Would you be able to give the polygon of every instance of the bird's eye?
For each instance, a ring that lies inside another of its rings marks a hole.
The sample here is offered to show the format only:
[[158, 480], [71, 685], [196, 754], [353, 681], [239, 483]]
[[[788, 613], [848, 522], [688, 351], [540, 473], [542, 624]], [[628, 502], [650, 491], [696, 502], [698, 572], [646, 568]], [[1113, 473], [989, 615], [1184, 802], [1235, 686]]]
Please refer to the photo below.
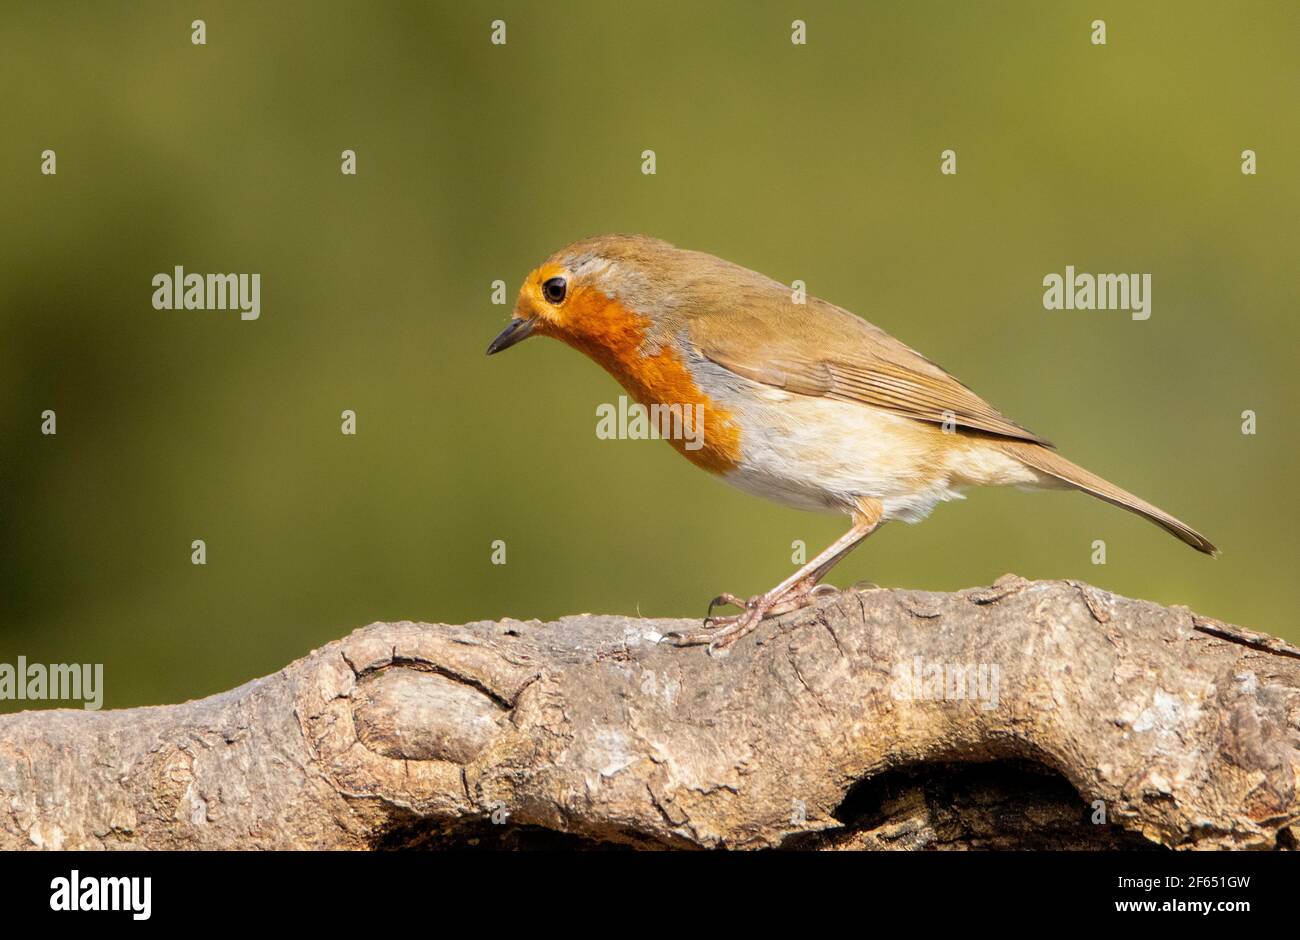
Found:
[[565, 299], [567, 287], [566, 280], [561, 277], [553, 277], [544, 282], [542, 288], [543, 294], [547, 301], [553, 304], [560, 304]]

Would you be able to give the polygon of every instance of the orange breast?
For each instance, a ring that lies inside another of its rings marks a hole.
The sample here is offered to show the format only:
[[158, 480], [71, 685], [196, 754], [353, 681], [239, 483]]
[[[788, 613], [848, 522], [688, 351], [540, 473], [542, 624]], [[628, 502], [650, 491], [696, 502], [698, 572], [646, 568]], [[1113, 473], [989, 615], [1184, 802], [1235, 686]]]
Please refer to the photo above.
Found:
[[554, 334], [599, 363], [625, 388], [633, 399], [643, 405], [679, 406], [692, 416], [703, 413], [703, 439], [697, 449], [688, 448], [689, 441], [678, 436], [669, 436], [669, 443], [695, 465], [715, 473], [725, 473], [737, 467], [740, 457], [740, 430], [731, 413], [715, 404], [696, 384], [679, 355], [667, 344], [652, 355], [643, 355], [642, 346], [651, 325], [649, 319], [628, 310], [618, 303], [593, 290], [571, 299], [571, 320]]

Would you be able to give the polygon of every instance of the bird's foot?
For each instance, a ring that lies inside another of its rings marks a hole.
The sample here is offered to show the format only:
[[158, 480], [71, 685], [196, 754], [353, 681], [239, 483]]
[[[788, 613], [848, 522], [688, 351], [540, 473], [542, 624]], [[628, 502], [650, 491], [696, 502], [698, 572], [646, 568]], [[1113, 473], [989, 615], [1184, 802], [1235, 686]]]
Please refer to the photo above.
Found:
[[[702, 628], [697, 630], [674, 631], [665, 635], [664, 640], [678, 646], [707, 645], [709, 654], [725, 652], [731, 645], [750, 632], [768, 615], [772, 605], [766, 595], [757, 595], [746, 601], [729, 594], [722, 594], [709, 603], [709, 613], [704, 620]], [[714, 607], [720, 605], [736, 606], [742, 610], [739, 615], [717, 616], [712, 613]]]
[[[711, 601], [701, 630], [677, 631], [665, 635], [664, 639], [678, 646], [707, 645], [709, 654], [723, 652], [754, 629], [763, 620], [809, 606], [817, 595], [836, 591], [832, 585], [797, 585], [780, 594], [767, 593], [744, 600], [733, 594], [722, 593]], [[718, 616], [713, 615], [714, 607], [725, 606], [739, 607], [742, 612], [736, 615]]]

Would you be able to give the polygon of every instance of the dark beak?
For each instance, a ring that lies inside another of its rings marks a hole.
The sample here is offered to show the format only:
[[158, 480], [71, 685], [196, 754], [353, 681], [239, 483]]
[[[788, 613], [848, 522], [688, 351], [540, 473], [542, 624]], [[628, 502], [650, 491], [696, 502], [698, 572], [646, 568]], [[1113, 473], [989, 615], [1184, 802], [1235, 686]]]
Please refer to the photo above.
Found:
[[536, 322], [533, 317], [512, 319], [508, 326], [491, 342], [485, 353], [489, 356], [509, 348], [527, 338], [533, 331]]

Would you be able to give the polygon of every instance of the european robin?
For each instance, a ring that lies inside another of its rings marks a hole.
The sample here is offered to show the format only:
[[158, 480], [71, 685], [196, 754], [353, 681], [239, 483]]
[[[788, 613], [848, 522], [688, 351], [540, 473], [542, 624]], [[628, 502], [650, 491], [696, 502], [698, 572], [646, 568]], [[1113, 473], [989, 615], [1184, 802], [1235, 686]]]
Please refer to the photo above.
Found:
[[[804, 510], [842, 512], [853, 520], [848, 532], [773, 589], [745, 600], [727, 593], [714, 599], [701, 630], [672, 634], [677, 645], [707, 644], [711, 652], [729, 647], [764, 619], [808, 605], [831, 567], [887, 520], [921, 521], [940, 502], [960, 497], [961, 490], [972, 485], [1078, 489], [1147, 518], [1200, 552], [1218, 554], [1211, 542], [1178, 519], [1056, 454], [1052, 444], [1009, 419], [940, 367], [874, 325], [831, 303], [809, 296], [800, 303], [789, 286], [707, 253], [679, 249], [661, 240], [637, 235], [603, 235], [563, 247], [527, 276], [509, 324], [486, 350], [491, 356], [535, 334], [558, 338], [601, 364], [641, 406], [661, 406], [659, 413], [703, 417], [693, 436], [667, 434], [671, 444], [691, 462], [744, 490]], [[738, 607], [737, 616], [712, 616], [718, 603]]]

